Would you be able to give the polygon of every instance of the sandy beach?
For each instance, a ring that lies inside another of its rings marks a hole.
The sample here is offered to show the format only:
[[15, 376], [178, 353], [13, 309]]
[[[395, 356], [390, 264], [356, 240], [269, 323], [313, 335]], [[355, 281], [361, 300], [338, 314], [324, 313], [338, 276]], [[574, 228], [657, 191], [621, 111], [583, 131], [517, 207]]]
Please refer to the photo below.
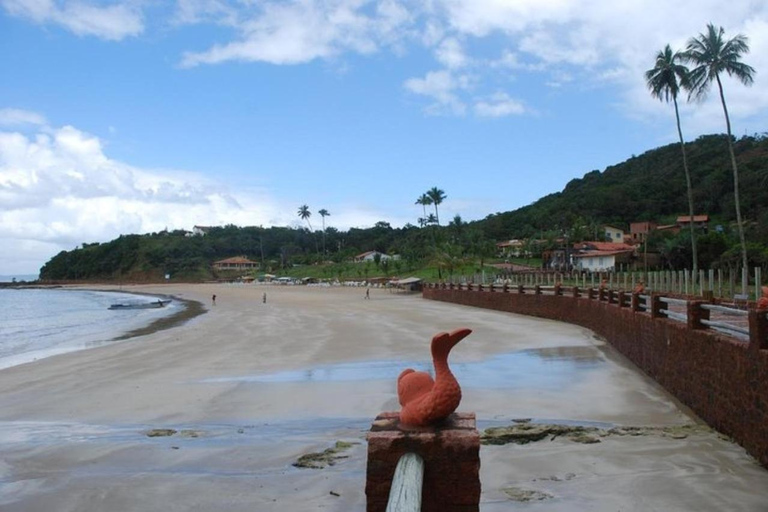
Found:
[[[299, 511], [308, 510], [361, 511], [365, 509], [366, 430], [378, 412], [398, 409], [394, 379], [407, 366], [429, 367], [429, 340], [438, 332], [467, 326], [475, 332], [453, 350], [450, 361], [465, 391], [460, 410], [476, 412], [479, 429], [510, 424], [514, 419], [531, 418], [535, 422], [579, 425], [668, 427], [699, 424], [694, 416], [589, 330], [561, 323], [429, 301], [420, 297], [371, 288], [371, 300], [364, 300], [365, 289], [209, 284], [122, 287], [126, 291], [166, 294], [203, 303], [208, 311], [183, 325], [98, 348], [65, 354], [0, 371], [0, 510], [6, 512], [126, 511]], [[613, 511], [768, 510], [768, 473], [738, 446], [703, 427], [678, 436], [655, 433], [603, 437], [598, 444], [582, 444], [561, 437], [523, 445], [483, 446], [481, 452], [482, 510]], [[319, 470], [291, 466], [301, 455], [330, 448], [338, 441], [350, 442], [333, 465]], [[151, 437], [154, 429], [172, 429], [176, 433]]]

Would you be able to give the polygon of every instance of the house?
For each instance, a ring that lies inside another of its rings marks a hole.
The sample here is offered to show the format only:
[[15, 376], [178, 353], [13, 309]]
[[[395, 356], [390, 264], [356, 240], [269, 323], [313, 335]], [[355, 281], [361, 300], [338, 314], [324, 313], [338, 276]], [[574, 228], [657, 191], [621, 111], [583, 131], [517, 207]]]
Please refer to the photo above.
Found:
[[217, 261], [213, 263], [213, 268], [218, 271], [227, 270], [249, 270], [258, 268], [259, 264], [244, 257], [240, 256], [241, 257], [233, 257]]
[[583, 242], [574, 243], [573, 248], [577, 251], [585, 252], [598, 251], [622, 251], [626, 250], [635, 251], [635, 246], [621, 242], [612, 242], [590, 241], [585, 241]]
[[203, 236], [207, 234], [210, 231], [211, 227], [207, 226], [200, 226], [194, 225], [192, 233], [197, 236]]
[[619, 265], [627, 265], [631, 264], [634, 258], [634, 249], [625, 250], [605, 251], [588, 251], [572, 255], [573, 264], [575, 269], [580, 270], [596, 272], [603, 271], [613, 271], [617, 269]]
[[524, 255], [525, 251], [524, 247], [525, 243], [524, 241], [516, 239], [506, 241], [498, 242], [496, 246], [499, 252], [502, 257], [520, 257]]
[[624, 230], [607, 225], [603, 227], [604, 236], [606, 241], [619, 242], [623, 243], [624, 239]]
[[[705, 234], [708, 230], [709, 216], [707, 215], [693, 215], [693, 224], [695, 228], [704, 232]], [[676, 225], [682, 229], [684, 228], [688, 228], [691, 223], [691, 216], [679, 216], [676, 220]]]
[[381, 261], [388, 260], [393, 258], [392, 256], [373, 250], [375, 251], [369, 251], [359, 254], [353, 258], [356, 263], [370, 261], [376, 261], [377, 254]]
[[657, 228], [657, 224], [653, 222], [646, 221], [644, 222], [635, 222], [630, 224], [630, 232], [631, 242], [634, 244], [639, 244], [644, 242], [647, 237], [649, 233]]

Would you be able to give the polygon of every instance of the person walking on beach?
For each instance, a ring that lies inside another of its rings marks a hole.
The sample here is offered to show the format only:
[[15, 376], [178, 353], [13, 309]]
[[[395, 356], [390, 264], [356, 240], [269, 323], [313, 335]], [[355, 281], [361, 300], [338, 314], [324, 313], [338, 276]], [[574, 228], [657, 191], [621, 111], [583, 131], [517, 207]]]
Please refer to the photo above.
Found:
[[267, 300], [267, 295], [265, 291], [263, 294], [263, 303], [266, 304]]
[[216, 296], [214, 293], [212, 296], [212, 304], [215, 305], [216, 303]]
[[365, 299], [370, 299], [370, 290], [371, 289], [367, 288], [366, 289]]

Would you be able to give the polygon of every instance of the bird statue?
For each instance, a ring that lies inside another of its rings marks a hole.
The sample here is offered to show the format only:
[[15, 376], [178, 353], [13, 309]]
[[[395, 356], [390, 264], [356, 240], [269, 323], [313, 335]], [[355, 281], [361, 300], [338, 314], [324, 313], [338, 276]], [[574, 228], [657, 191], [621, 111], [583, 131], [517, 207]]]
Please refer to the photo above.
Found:
[[452, 348], [473, 331], [467, 328], [460, 328], [449, 333], [443, 332], [439, 333], [434, 336], [431, 343], [431, 351], [435, 373], [435, 380], [426, 372], [417, 372], [410, 368], [403, 371], [398, 378], [398, 396], [401, 407], [400, 420], [402, 424], [414, 426], [424, 426], [436, 423], [446, 418], [456, 410], [461, 400], [461, 390], [458, 382], [450, 370], [448, 363], [448, 355]]

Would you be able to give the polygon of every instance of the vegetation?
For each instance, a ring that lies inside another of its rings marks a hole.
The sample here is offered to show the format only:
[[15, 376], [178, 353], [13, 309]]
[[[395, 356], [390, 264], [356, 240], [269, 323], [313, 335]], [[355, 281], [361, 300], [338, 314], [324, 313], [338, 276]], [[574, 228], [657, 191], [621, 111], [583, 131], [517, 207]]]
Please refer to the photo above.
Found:
[[681, 127], [677, 98], [682, 86], [687, 86], [689, 71], [681, 62], [684, 57], [678, 52], [673, 52], [670, 46], [666, 45], [664, 49], [657, 54], [654, 68], [646, 72], [646, 82], [654, 97], [667, 102], [671, 99], [674, 104], [677, 128], [681, 147], [683, 167], [686, 181], [686, 188], [688, 201], [689, 215], [692, 222], [689, 223], [693, 265], [693, 274], [697, 276], [698, 264], [698, 254], [696, 244], [696, 235], [693, 221], [695, 213], [690, 173], [688, 167], [684, 140]]
[[[740, 34], [729, 40], [724, 40], [724, 29], [710, 23], [707, 27], [707, 32], [689, 40], [684, 58], [697, 66], [689, 74], [687, 84], [693, 95], [698, 98], [705, 96], [712, 81], [717, 83], [726, 122], [728, 147], [733, 174], [733, 190], [737, 224], [742, 254], [742, 264], [745, 269], [748, 265], [747, 247], [741, 210], [738, 166], [734, 152], [730, 120], [724, 95], [720, 74], [725, 73], [738, 79], [745, 85], [752, 85], [755, 69], [741, 62], [742, 55], [749, 52], [747, 38]], [[742, 285], [746, 288], [746, 282]]]
[[[542, 251], [567, 243], [598, 238], [604, 223], [627, 229], [630, 222], [649, 221], [672, 224], [678, 215], [687, 210], [686, 187], [678, 142], [640, 155], [600, 172], [593, 171], [568, 183], [565, 189], [515, 211], [493, 214], [482, 220], [467, 223], [457, 215], [446, 225], [428, 224], [395, 228], [383, 220], [368, 228], [354, 228], [344, 231], [325, 226], [327, 254], [320, 254], [315, 244], [315, 233], [307, 227], [239, 227], [231, 225], [213, 228], [203, 237], [183, 231], [166, 231], [142, 235], [124, 235], [107, 243], [89, 243], [54, 256], [41, 270], [41, 279], [70, 280], [161, 281], [167, 273], [172, 280], [201, 280], [236, 277], [243, 273], [224, 274], [213, 271], [212, 262], [241, 254], [260, 264], [258, 272], [327, 279], [365, 279], [373, 277], [414, 275], [430, 279], [489, 273], [497, 240], [526, 239], [525, 253], [533, 259], [522, 258], [518, 263], [539, 265]], [[694, 188], [694, 200], [700, 212], [711, 215], [711, 232], [699, 238], [699, 263], [702, 268], [738, 268], [741, 263], [738, 235], [731, 223], [734, 218], [733, 182], [729, 179], [727, 141], [724, 135], [709, 135], [685, 144]], [[750, 266], [768, 264], [768, 136], [752, 136], [733, 141], [734, 154], [740, 168], [743, 191], [741, 198]], [[665, 268], [690, 268], [691, 247], [690, 234], [666, 235], [654, 233], [649, 241], [650, 249], [660, 251]], [[380, 259], [369, 263], [352, 263], [355, 255], [372, 250], [401, 256], [399, 260]]]

